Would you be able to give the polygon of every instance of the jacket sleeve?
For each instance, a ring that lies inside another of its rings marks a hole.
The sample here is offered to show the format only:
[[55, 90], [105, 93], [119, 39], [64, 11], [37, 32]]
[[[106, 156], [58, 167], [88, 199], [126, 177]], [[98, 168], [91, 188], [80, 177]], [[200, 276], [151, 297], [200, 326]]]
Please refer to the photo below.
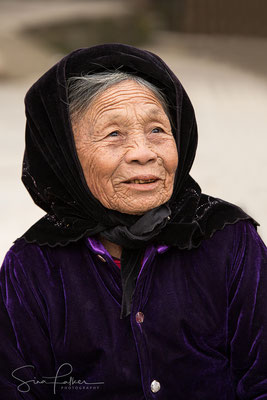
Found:
[[266, 247], [251, 222], [243, 221], [236, 224], [234, 244], [234, 261], [228, 277], [228, 340], [230, 356], [232, 377], [235, 383], [237, 399], [244, 400], [252, 400], [267, 399], [267, 261], [267, 254]]
[[[27, 267], [21, 263], [16, 254], [9, 250], [5, 258], [0, 271], [0, 398], [7, 400], [35, 400], [60, 399], [61, 397], [54, 393], [53, 379], [45, 379], [42, 377], [48, 377], [55, 376], [55, 369], [53, 355], [50, 342], [45, 303], [38, 292], [38, 288], [27, 275]], [[28, 264], [32, 261], [29, 259]]]

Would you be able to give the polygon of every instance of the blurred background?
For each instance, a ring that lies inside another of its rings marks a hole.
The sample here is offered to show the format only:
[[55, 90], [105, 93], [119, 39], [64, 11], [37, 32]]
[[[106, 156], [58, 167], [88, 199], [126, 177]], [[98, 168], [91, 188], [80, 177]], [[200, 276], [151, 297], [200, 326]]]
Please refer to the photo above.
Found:
[[185, 88], [194, 106], [198, 123], [199, 139], [197, 154], [191, 173], [204, 192], [238, 205], [260, 223], [258, 231], [265, 243], [267, 238], [266, 144], [267, 104], [267, 0], [97, 0], [0, 0], [0, 122], [1, 144], [0, 166], [1, 188], [1, 210], [0, 257], [1, 261], [16, 238], [20, 236], [45, 213], [34, 204], [20, 180], [24, 147], [24, 135], [25, 123], [23, 99], [27, 90], [42, 73], [73, 49], [104, 43], [117, 42], [129, 44], [155, 52], [173, 69]]

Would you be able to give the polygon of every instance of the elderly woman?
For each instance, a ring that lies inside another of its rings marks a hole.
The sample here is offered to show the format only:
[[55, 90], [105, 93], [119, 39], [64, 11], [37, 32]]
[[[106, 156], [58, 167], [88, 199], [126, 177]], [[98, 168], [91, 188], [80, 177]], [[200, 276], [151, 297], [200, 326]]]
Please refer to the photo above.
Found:
[[22, 179], [34, 202], [47, 213], [15, 242], [6, 255], [1, 271], [0, 327], [0, 398], [6, 400], [90, 399], [127, 400], [159, 399], [204, 400], [267, 399], [267, 286], [266, 249], [256, 229], [259, 224], [236, 205], [202, 193], [200, 187], [189, 174], [197, 146], [197, 128], [193, 108], [185, 91], [177, 78], [161, 59], [152, 53], [121, 44], [110, 44], [74, 51], [53, 67], [34, 84], [26, 96], [27, 129]]

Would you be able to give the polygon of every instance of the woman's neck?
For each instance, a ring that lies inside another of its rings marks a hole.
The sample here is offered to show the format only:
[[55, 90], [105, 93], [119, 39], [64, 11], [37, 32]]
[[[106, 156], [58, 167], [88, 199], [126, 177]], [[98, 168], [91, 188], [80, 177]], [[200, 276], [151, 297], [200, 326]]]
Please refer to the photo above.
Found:
[[122, 248], [120, 245], [114, 243], [109, 241], [100, 235], [98, 235], [97, 238], [103, 245], [108, 252], [109, 252], [112, 257], [119, 258], [119, 259], [121, 258]]

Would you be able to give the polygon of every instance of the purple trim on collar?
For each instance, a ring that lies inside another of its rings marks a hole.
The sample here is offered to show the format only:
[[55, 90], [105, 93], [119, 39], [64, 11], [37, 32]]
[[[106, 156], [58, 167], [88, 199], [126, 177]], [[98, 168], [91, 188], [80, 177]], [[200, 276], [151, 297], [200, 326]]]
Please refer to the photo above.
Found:
[[[87, 239], [89, 246], [94, 253], [103, 255], [103, 254], [107, 255], [111, 257], [109, 253], [105, 248], [101, 242], [93, 237], [87, 237]], [[153, 248], [156, 249], [157, 253], [161, 254], [165, 252], [169, 249], [170, 246], [166, 245], [161, 245], [155, 246], [151, 245], [146, 248], [145, 254], [143, 260], [142, 267], [146, 262], [150, 255]]]
[[89, 246], [94, 253], [103, 255], [104, 254], [109, 255], [108, 251], [105, 248], [101, 242], [93, 237], [87, 237], [87, 239]]
[[158, 245], [156, 248], [157, 252], [160, 254], [164, 253], [165, 252], [169, 249], [170, 246], [166, 245]]

